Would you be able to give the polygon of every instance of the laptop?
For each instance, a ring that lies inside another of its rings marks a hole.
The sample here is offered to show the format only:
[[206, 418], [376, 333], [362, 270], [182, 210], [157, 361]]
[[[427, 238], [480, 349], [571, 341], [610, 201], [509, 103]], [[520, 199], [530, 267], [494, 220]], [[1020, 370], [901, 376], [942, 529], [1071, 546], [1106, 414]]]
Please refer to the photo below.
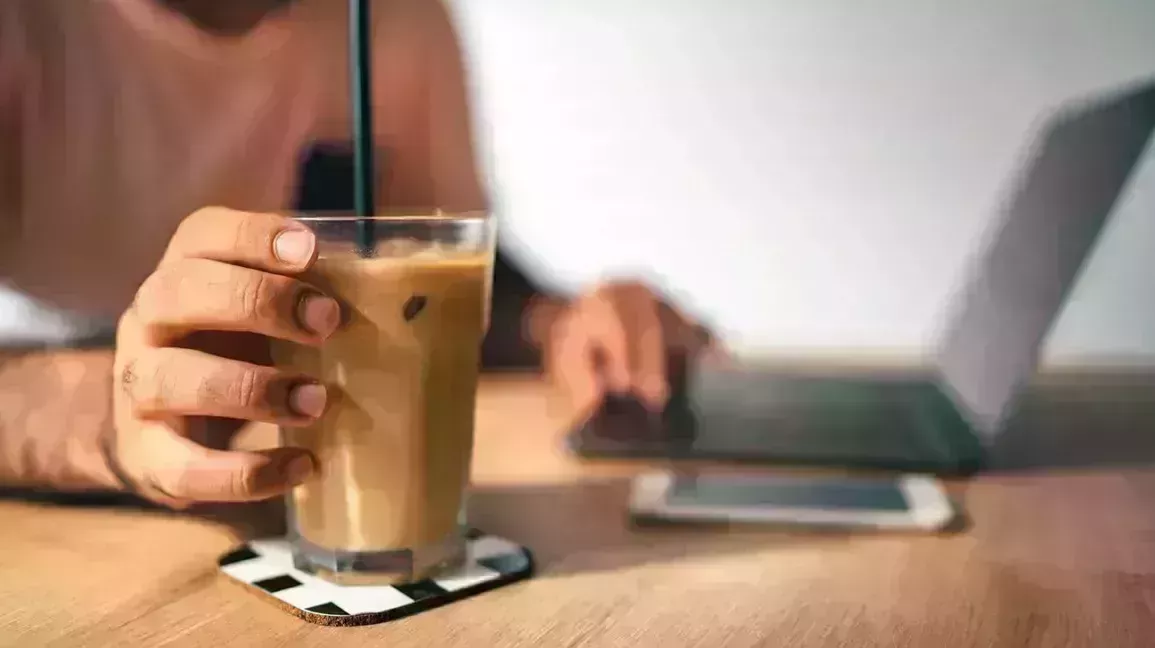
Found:
[[568, 438], [573, 451], [588, 458], [652, 458], [735, 461], [958, 474], [972, 473], [984, 465], [984, 450], [1012, 415], [1019, 393], [1035, 371], [1041, 346], [1155, 129], [1155, 80], [1119, 93], [1058, 111], [1044, 125], [1034, 151], [980, 257], [976, 258], [949, 312], [932, 368], [924, 372], [821, 375], [747, 366], [720, 367], [702, 363], [671, 377], [676, 393], [663, 413], [651, 413], [632, 399], [612, 399]]

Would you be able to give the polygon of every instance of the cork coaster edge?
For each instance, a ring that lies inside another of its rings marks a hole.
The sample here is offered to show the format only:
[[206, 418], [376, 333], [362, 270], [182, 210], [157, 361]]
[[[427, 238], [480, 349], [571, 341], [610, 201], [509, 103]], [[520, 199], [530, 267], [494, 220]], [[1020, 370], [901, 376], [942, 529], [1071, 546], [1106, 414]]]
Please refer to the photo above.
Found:
[[[240, 552], [247, 552], [258, 557], [245, 559], [250, 562], [260, 561], [260, 554], [254, 551], [252, 543], [242, 542], [218, 558], [218, 575], [235, 587], [250, 593], [295, 617], [313, 624], [331, 627], [354, 627], [380, 624], [395, 621], [441, 607], [528, 579], [536, 572], [536, 565], [532, 552], [525, 547], [500, 538], [474, 533], [470, 540], [471, 546], [479, 539], [486, 538], [505, 543], [517, 552], [495, 556], [503, 559], [515, 554], [523, 563], [520, 568], [512, 570], [493, 570], [497, 575], [489, 579], [454, 590], [442, 590], [437, 594], [413, 600], [409, 603], [385, 610], [372, 612], [331, 614], [319, 613], [304, 609], [280, 598], [274, 592], [225, 571], [225, 566], [235, 563], [225, 562]], [[355, 588], [326, 583], [324, 587], [345, 590]], [[479, 562], [471, 556], [470, 567], [476, 566]], [[276, 543], [284, 543], [284, 539], [271, 539]], [[300, 574], [291, 569], [285, 572], [293, 571], [299, 580]], [[269, 543], [270, 539], [252, 541]]]

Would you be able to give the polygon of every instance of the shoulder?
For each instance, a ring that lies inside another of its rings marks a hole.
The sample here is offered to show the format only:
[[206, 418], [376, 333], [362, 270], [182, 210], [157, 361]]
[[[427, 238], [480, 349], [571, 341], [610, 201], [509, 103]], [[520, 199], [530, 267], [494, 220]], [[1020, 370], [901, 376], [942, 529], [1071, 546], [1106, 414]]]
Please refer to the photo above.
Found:
[[391, 22], [419, 28], [432, 28], [448, 22], [450, 13], [444, 0], [374, 0], [372, 9], [380, 20], [380, 24]]
[[[416, 41], [452, 26], [451, 13], [443, 0], [373, 0], [370, 6], [371, 19], [374, 24], [375, 35], [389, 35], [399, 37], [404, 41]], [[294, 11], [300, 19], [324, 27], [344, 32], [347, 27], [349, 3], [335, 0], [299, 0], [302, 4]], [[0, 5], [6, 1], [0, 0]]]
[[[455, 53], [457, 49], [456, 33], [451, 13], [442, 0], [373, 0], [370, 10], [373, 27], [373, 44], [378, 65], [412, 67], [428, 57], [443, 52]], [[348, 40], [348, 17], [349, 3], [336, 0], [299, 0], [302, 4], [296, 9], [297, 23], [310, 34], [309, 40], [315, 43], [321, 56], [332, 58], [334, 64], [344, 65]]]
[[389, 48], [391, 43], [398, 48], [403, 48], [408, 52], [425, 56], [448, 50], [453, 51], [457, 46], [451, 14], [443, 0], [378, 0], [373, 4], [375, 37], [382, 47]]
[[[430, 84], [457, 83], [460, 52], [451, 15], [443, 0], [373, 0], [370, 10], [373, 24], [374, 72], [374, 91], [378, 115], [376, 126], [381, 135], [393, 140], [412, 130], [425, 114]], [[335, 0], [300, 0], [299, 17], [308, 26], [325, 83], [342, 90], [328, 94], [334, 100], [326, 101], [322, 132], [326, 134], [348, 133], [346, 96], [348, 83], [348, 3]]]

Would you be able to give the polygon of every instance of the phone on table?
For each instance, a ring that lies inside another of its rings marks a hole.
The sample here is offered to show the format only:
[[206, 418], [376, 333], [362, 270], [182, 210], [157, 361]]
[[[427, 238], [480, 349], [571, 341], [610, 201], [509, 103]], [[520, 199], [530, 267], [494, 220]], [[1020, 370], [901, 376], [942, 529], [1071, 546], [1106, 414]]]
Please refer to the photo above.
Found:
[[793, 525], [820, 528], [847, 528], [936, 532], [946, 530], [957, 518], [956, 509], [939, 481], [925, 475], [900, 475], [877, 478], [793, 475], [744, 475], [721, 473], [659, 471], [642, 474], [635, 479], [630, 502], [631, 516], [638, 522]]

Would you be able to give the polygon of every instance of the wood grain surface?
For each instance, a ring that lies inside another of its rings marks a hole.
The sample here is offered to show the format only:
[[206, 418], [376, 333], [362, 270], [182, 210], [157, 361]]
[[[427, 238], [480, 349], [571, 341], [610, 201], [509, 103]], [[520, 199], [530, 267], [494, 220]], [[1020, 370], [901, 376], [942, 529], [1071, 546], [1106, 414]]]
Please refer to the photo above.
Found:
[[[625, 515], [627, 480], [636, 465], [584, 465], [565, 453], [561, 437], [572, 421], [536, 378], [489, 378], [482, 389], [471, 513], [473, 524], [531, 546], [541, 569], [536, 579], [390, 624], [356, 628], [320, 627], [296, 619], [219, 576], [213, 561], [241, 537], [278, 528], [278, 506], [214, 509], [194, 514], [0, 500], [0, 646], [370, 646], [409, 647], [606, 646], [719, 647], [768, 646], [897, 646], [917, 648], [1095, 646], [1109, 648], [1155, 645], [1155, 478], [1149, 381], [1130, 380], [1104, 386], [1109, 397], [1088, 398], [1086, 384], [1061, 381], [1043, 396], [1028, 399], [992, 473], [953, 486], [973, 522], [968, 532], [952, 536], [799, 534], [759, 531], [631, 530]], [[263, 428], [246, 440], [253, 445], [267, 443], [269, 431]]]

